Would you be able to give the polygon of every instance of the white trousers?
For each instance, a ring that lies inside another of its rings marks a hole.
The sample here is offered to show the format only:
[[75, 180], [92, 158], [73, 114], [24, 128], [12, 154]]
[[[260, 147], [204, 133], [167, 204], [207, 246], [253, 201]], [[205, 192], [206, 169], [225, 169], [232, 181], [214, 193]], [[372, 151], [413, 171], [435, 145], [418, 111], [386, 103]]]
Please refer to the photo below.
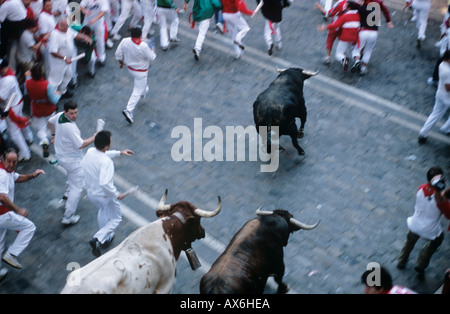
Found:
[[88, 196], [92, 203], [98, 208], [98, 212], [97, 219], [99, 230], [95, 233], [94, 238], [97, 238], [98, 241], [103, 244], [105, 242], [118, 226], [122, 220], [122, 216], [119, 202], [116, 198], [108, 197], [99, 197], [93, 196], [88, 193]]
[[[177, 38], [178, 34], [179, 20], [178, 15], [174, 9], [165, 8], [157, 7], [157, 12], [159, 20], [160, 34], [160, 46], [164, 48], [168, 47], [170, 43], [168, 38], [173, 39]], [[168, 31], [168, 21], [170, 21], [170, 31]]]
[[105, 25], [103, 20], [97, 22], [90, 26], [95, 35], [95, 42], [96, 44], [95, 49], [98, 57], [98, 61], [101, 62], [105, 62], [106, 58], [105, 45]]
[[81, 164], [82, 160], [73, 159], [71, 160], [59, 160], [58, 163], [66, 170], [67, 174], [67, 190], [66, 188], [67, 200], [65, 206], [64, 218], [69, 218], [76, 213], [77, 207], [83, 190], [85, 185], [84, 180], [84, 175]]
[[242, 43], [243, 38], [245, 37], [250, 30], [250, 28], [248, 24], [240, 12], [236, 13], [223, 13], [223, 19], [226, 23], [226, 27], [230, 30], [232, 37], [233, 43], [233, 47], [236, 55], [239, 55], [241, 52], [239, 46], [233, 42]]
[[114, 35], [118, 33], [125, 22], [131, 14], [132, 10], [134, 11], [133, 19], [130, 23], [130, 27], [134, 27], [139, 21], [142, 16], [142, 12], [140, 7], [137, 1], [131, 0], [121, 0], [121, 9], [119, 17], [116, 23], [111, 31], [111, 35]]
[[427, 22], [431, 6], [431, 3], [429, 2], [424, 3], [420, 2], [413, 1], [413, 5], [412, 6], [415, 12], [416, 18], [416, 24], [418, 31], [418, 39], [423, 40], [427, 37], [425, 34], [427, 26]]
[[33, 135], [31, 131], [29, 126], [21, 130], [15, 123], [11, 121], [9, 117], [6, 119], [7, 123], [7, 127], [8, 133], [11, 139], [18, 149], [18, 159], [27, 159], [31, 158], [31, 152], [28, 145], [26, 141], [33, 142]]
[[194, 48], [199, 52], [201, 52], [202, 48], [207, 32], [209, 28], [211, 19], [205, 19], [207, 20], [200, 21], [198, 24], [199, 31], [198, 34], [195, 44]]
[[[443, 117], [446, 112], [450, 107], [450, 103], [442, 101], [439, 97], [436, 97], [434, 106], [432, 111], [421, 130], [420, 129], [419, 135], [426, 137], [428, 136], [431, 130], [436, 123]], [[445, 124], [439, 130], [445, 134], [450, 133], [450, 116]]]
[[45, 143], [50, 144], [50, 142], [48, 139], [48, 130], [47, 123], [50, 116], [44, 117], [34, 117], [33, 115], [31, 125], [35, 130], [37, 136], [39, 140], [39, 145], [43, 145]]
[[[338, 43], [336, 47], [335, 57], [337, 61], [342, 62], [342, 60], [346, 58], [346, 55], [348, 51], [352, 50], [354, 46], [353, 43], [350, 42], [346, 42], [339, 40], [338, 39]], [[355, 56], [355, 52], [353, 50], [353, 56]]]
[[49, 57], [50, 67], [50, 71], [48, 77], [49, 84], [53, 87], [55, 91], [59, 91], [63, 94], [67, 92], [67, 87], [72, 78], [73, 74], [73, 68], [71, 64], [66, 64], [61, 61], [55, 60]]
[[154, 0], [141, 0], [142, 11], [144, 18], [144, 24], [142, 30], [142, 39], [145, 40], [151, 28], [155, 13], [155, 9], [156, 1]]
[[364, 64], [368, 64], [370, 60], [373, 51], [377, 40], [378, 35], [378, 31], [370, 30], [361, 30], [359, 33], [359, 39], [360, 45], [355, 45], [355, 47], [353, 51], [353, 57], [356, 57], [361, 58], [361, 50], [364, 49], [364, 53], [362, 58], [361, 60]]
[[143, 72], [131, 70], [132, 69], [128, 69], [128, 71], [132, 77], [134, 81], [134, 85], [132, 93], [130, 97], [126, 108], [128, 112], [133, 112], [137, 104], [141, 97], [145, 94], [147, 86], [147, 79], [148, 71]]
[[17, 257], [22, 253], [29, 244], [33, 237], [36, 228], [33, 222], [32, 222], [27, 218], [10, 211], [0, 216], [0, 255], [2, 256], [5, 245], [6, 238], [6, 234], [8, 230], [15, 231], [19, 231], [12, 245], [6, 250], [11, 254]]
[[264, 32], [264, 37], [268, 50], [273, 43], [277, 44], [281, 44], [282, 37], [280, 28], [279, 23], [274, 23], [266, 19], [265, 21]]

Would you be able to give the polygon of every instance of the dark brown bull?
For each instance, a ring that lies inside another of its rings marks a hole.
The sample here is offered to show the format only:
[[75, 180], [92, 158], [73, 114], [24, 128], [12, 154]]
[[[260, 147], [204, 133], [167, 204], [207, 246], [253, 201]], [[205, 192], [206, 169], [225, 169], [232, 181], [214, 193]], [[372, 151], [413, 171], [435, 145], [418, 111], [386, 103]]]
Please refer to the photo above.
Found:
[[273, 276], [278, 285], [278, 293], [286, 293], [289, 289], [287, 285], [282, 282], [285, 268], [283, 258], [283, 247], [287, 245], [290, 233], [301, 229], [308, 230], [314, 229], [318, 224], [312, 225], [307, 225], [295, 220], [289, 212], [281, 209], [271, 212], [257, 210], [258, 217], [249, 221], [238, 231], [222, 254], [215, 262], [209, 271], [202, 277], [200, 285], [200, 294], [246, 294], [253, 293], [258, 294], [263, 293], [268, 277]]

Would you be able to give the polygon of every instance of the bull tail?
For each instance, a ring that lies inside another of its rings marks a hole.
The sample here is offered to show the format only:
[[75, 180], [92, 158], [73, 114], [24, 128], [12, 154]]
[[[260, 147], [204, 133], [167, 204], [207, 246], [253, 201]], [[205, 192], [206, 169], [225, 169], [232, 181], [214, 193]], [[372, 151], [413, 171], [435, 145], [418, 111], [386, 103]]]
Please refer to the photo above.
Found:
[[267, 153], [270, 154], [271, 154], [271, 136], [272, 118], [272, 107], [270, 104], [267, 108], [266, 116], [267, 126]]

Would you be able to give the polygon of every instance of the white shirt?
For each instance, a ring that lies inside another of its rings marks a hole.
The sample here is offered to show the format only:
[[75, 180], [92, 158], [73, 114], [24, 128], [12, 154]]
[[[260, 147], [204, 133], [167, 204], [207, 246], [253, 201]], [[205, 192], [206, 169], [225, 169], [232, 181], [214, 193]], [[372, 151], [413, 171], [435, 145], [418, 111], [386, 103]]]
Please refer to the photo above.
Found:
[[[80, 4], [80, 6], [89, 10], [90, 14], [86, 15], [85, 16], [83, 23], [84, 25], [88, 25], [90, 21], [97, 17], [100, 13], [105, 12], [109, 12], [110, 8], [108, 0], [82, 0]], [[103, 24], [104, 20], [104, 17], [102, 17], [93, 24], [92, 27], [94, 27], [99, 23]]]
[[425, 196], [424, 188], [422, 188], [417, 191], [416, 198], [415, 211], [413, 216], [407, 218], [407, 223], [408, 227], [413, 233], [417, 234], [422, 237], [429, 240], [433, 240], [437, 237], [442, 233], [442, 229], [440, 223], [440, 219], [442, 215], [441, 211], [437, 207], [435, 199], [433, 194], [429, 196]]
[[19, 46], [17, 52], [17, 60], [21, 63], [25, 63], [31, 61], [33, 57], [34, 53], [32, 49], [32, 46], [36, 44], [35, 40], [34, 39], [34, 34], [28, 30], [25, 30], [22, 34], [19, 41]]
[[66, 33], [63, 32], [57, 29], [54, 29], [51, 34], [49, 41], [49, 50], [50, 56], [49, 54], [51, 64], [53, 65], [53, 63], [61, 65], [66, 65], [65, 61], [59, 58], [53, 56], [51, 53], [58, 53], [64, 56], [68, 57], [72, 57], [74, 53], [75, 45], [74, 40], [78, 33], [76, 31], [69, 27]]
[[111, 150], [104, 152], [100, 151], [94, 147], [90, 147], [83, 158], [82, 167], [85, 179], [87, 192], [90, 196], [107, 198], [106, 197], [118, 198], [119, 193], [113, 183], [114, 171], [114, 164], [111, 158], [118, 157], [121, 151]]
[[6, 194], [11, 201], [12, 202], [14, 202], [14, 193], [15, 181], [19, 178], [19, 174], [14, 171], [9, 173], [4, 169], [0, 169], [0, 193], [5, 194]]
[[445, 104], [450, 105], [450, 92], [447, 92], [445, 88], [445, 84], [450, 84], [450, 64], [443, 60], [439, 66], [439, 77], [438, 88], [436, 93], [436, 97], [439, 97]]
[[0, 23], [2, 23], [7, 19], [11, 21], [20, 21], [25, 19], [27, 14], [27, 11], [22, 1], [23, 0], [8, 0], [3, 3], [0, 7]]
[[[15, 93], [16, 95], [15, 99], [11, 106], [11, 108], [16, 114], [21, 116], [22, 114], [23, 103], [22, 100], [23, 96], [21, 91], [16, 77], [11, 75], [6, 75], [8, 76], [0, 77], [0, 98], [4, 100], [6, 105], [9, 98]], [[1, 109], [5, 109], [4, 107]]]
[[60, 112], [49, 119], [49, 123], [53, 124], [55, 127], [55, 138], [54, 143], [55, 151], [55, 155], [57, 159], [65, 162], [69, 162], [72, 160], [79, 160], [82, 158], [83, 154], [81, 147], [83, 143], [80, 131], [75, 122], [72, 121], [68, 122], [64, 122], [69, 119], [61, 117], [65, 112]]
[[115, 56], [117, 60], [123, 60], [125, 64], [133, 69], [140, 70], [147, 70], [150, 65], [150, 62], [156, 58], [156, 54], [149, 47], [145, 42], [142, 42], [138, 45], [133, 42], [131, 37], [123, 39], [120, 43], [116, 51]]
[[57, 23], [55, 18], [53, 15], [48, 13], [48, 12], [43, 11], [39, 14], [38, 19], [38, 33], [39, 35], [43, 35], [49, 33], [51, 33], [55, 28]]

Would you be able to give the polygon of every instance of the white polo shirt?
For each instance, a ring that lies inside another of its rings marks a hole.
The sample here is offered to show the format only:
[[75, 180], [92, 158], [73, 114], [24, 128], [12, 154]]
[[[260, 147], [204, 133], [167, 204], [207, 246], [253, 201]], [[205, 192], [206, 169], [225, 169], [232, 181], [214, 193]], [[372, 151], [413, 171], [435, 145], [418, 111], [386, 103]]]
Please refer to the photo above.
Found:
[[64, 112], [60, 112], [49, 119], [49, 123], [55, 125], [55, 138], [54, 143], [55, 151], [55, 155], [58, 160], [65, 162], [69, 162], [72, 160], [79, 160], [82, 158], [83, 154], [81, 147], [83, 143], [80, 131], [75, 122], [69, 120], [65, 117]]

